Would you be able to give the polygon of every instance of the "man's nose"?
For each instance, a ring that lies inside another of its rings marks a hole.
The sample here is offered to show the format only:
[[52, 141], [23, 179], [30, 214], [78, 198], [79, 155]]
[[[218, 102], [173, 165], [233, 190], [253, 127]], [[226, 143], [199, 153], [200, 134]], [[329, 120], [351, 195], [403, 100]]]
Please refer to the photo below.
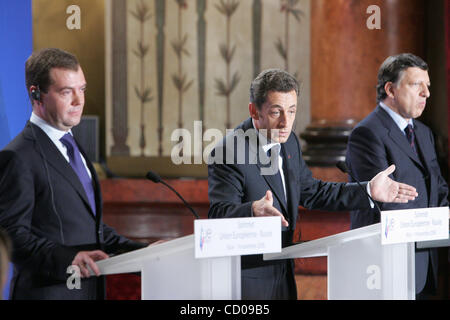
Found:
[[83, 103], [84, 101], [84, 92], [75, 91], [74, 96], [73, 94], [73, 99], [72, 104], [75, 105], [79, 105]]
[[431, 97], [430, 96], [430, 93], [428, 85], [424, 84], [422, 86], [421, 95], [427, 98]]
[[280, 115], [279, 120], [279, 127], [284, 127], [286, 124], [287, 118], [286, 120], [286, 115], [283, 111]]

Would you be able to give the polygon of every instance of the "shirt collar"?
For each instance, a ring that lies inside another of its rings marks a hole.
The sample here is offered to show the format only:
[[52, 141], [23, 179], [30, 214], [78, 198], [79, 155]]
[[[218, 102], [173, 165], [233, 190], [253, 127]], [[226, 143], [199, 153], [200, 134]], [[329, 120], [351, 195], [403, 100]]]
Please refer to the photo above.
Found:
[[254, 128], [258, 133], [259, 140], [261, 144], [261, 146], [266, 153], [273, 147], [277, 145], [281, 147], [280, 143], [279, 143], [268, 141], [266, 136], [262, 135], [256, 127], [254, 121], [253, 117], [252, 120], [252, 124]]
[[414, 124], [412, 119], [411, 119], [408, 121], [394, 111], [384, 103], [382, 102], [380, 102], [380, 107], [382, 107], [390, 116], [397, 125], [402, 132], [403, 132], [408, 125], [409, 124], [411, 124], [414, 128]]
[[36, 125], [42, 129], [48, 136], [53, 142], [59, 142], [62, 137], [67, 133], [68, 133], [72, 134], [71, 130], [67, 131], [63, 131], [55, 128], [49, 124], [33, 112], [32, 113], [30, 118], [30, 122]]

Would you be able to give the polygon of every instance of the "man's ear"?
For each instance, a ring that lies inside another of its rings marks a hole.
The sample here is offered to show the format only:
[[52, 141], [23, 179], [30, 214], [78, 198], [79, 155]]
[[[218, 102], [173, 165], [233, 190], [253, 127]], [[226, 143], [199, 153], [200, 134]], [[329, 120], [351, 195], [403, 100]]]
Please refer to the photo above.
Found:
[[394, 90], [394, 84], [391, 82], [386, 82], [384, 88], [386, 93], [389, 98], [394, 99], [394, 93], [393, 88]]
[[259, 115], [257, 107], [255, 103], [251, 102], [249, 104], [249, 112], [251, 117], [255, 120], [259, 120]]

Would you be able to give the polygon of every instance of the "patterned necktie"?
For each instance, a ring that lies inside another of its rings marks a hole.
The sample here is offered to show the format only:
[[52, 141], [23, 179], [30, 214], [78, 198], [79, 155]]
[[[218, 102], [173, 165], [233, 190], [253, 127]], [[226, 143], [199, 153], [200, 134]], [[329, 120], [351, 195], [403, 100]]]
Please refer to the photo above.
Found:
[[406, 136], [410, 145], [414, 152], [414, 153], [418, 154], [417, 153], [415, 145], [415, 137], [414, 130], [411, 124], [408, 124], [408, 125], [405, 129]]
[[85, 166], [81, 158], [80, 152], [76, 143], [72, 135], [67, 133], [59, 140], [66, 146], [69, 159], [69, 163], [75, 172], [78, 176], [87, 196], [91, 207], [94, 213], [96, 213], [95, 199], [95, 195], [92, 183]]

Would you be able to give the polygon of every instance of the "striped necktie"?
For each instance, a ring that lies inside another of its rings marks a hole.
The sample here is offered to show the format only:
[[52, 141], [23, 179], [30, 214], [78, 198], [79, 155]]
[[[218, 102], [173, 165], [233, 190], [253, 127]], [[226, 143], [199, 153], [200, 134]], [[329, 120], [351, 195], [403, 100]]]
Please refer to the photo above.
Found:
[[96, 213], [95, 195], [91, 179], [88, 174], [87, 170], [81, 158], [80, 152], [78, 147], [73, 137], [70, 133], [66, 133], [60, 140], [66, 147], [69, 158], [69, 163], [77, 175], [84, 189], [94, 214]]
[[405, 129], [406, 136], [409, 143], [415, 154], [417, 155], [417, 152], [415, 144], [415, 138], [414, 129], [411, 124], [408, 124], [408, 125]]

